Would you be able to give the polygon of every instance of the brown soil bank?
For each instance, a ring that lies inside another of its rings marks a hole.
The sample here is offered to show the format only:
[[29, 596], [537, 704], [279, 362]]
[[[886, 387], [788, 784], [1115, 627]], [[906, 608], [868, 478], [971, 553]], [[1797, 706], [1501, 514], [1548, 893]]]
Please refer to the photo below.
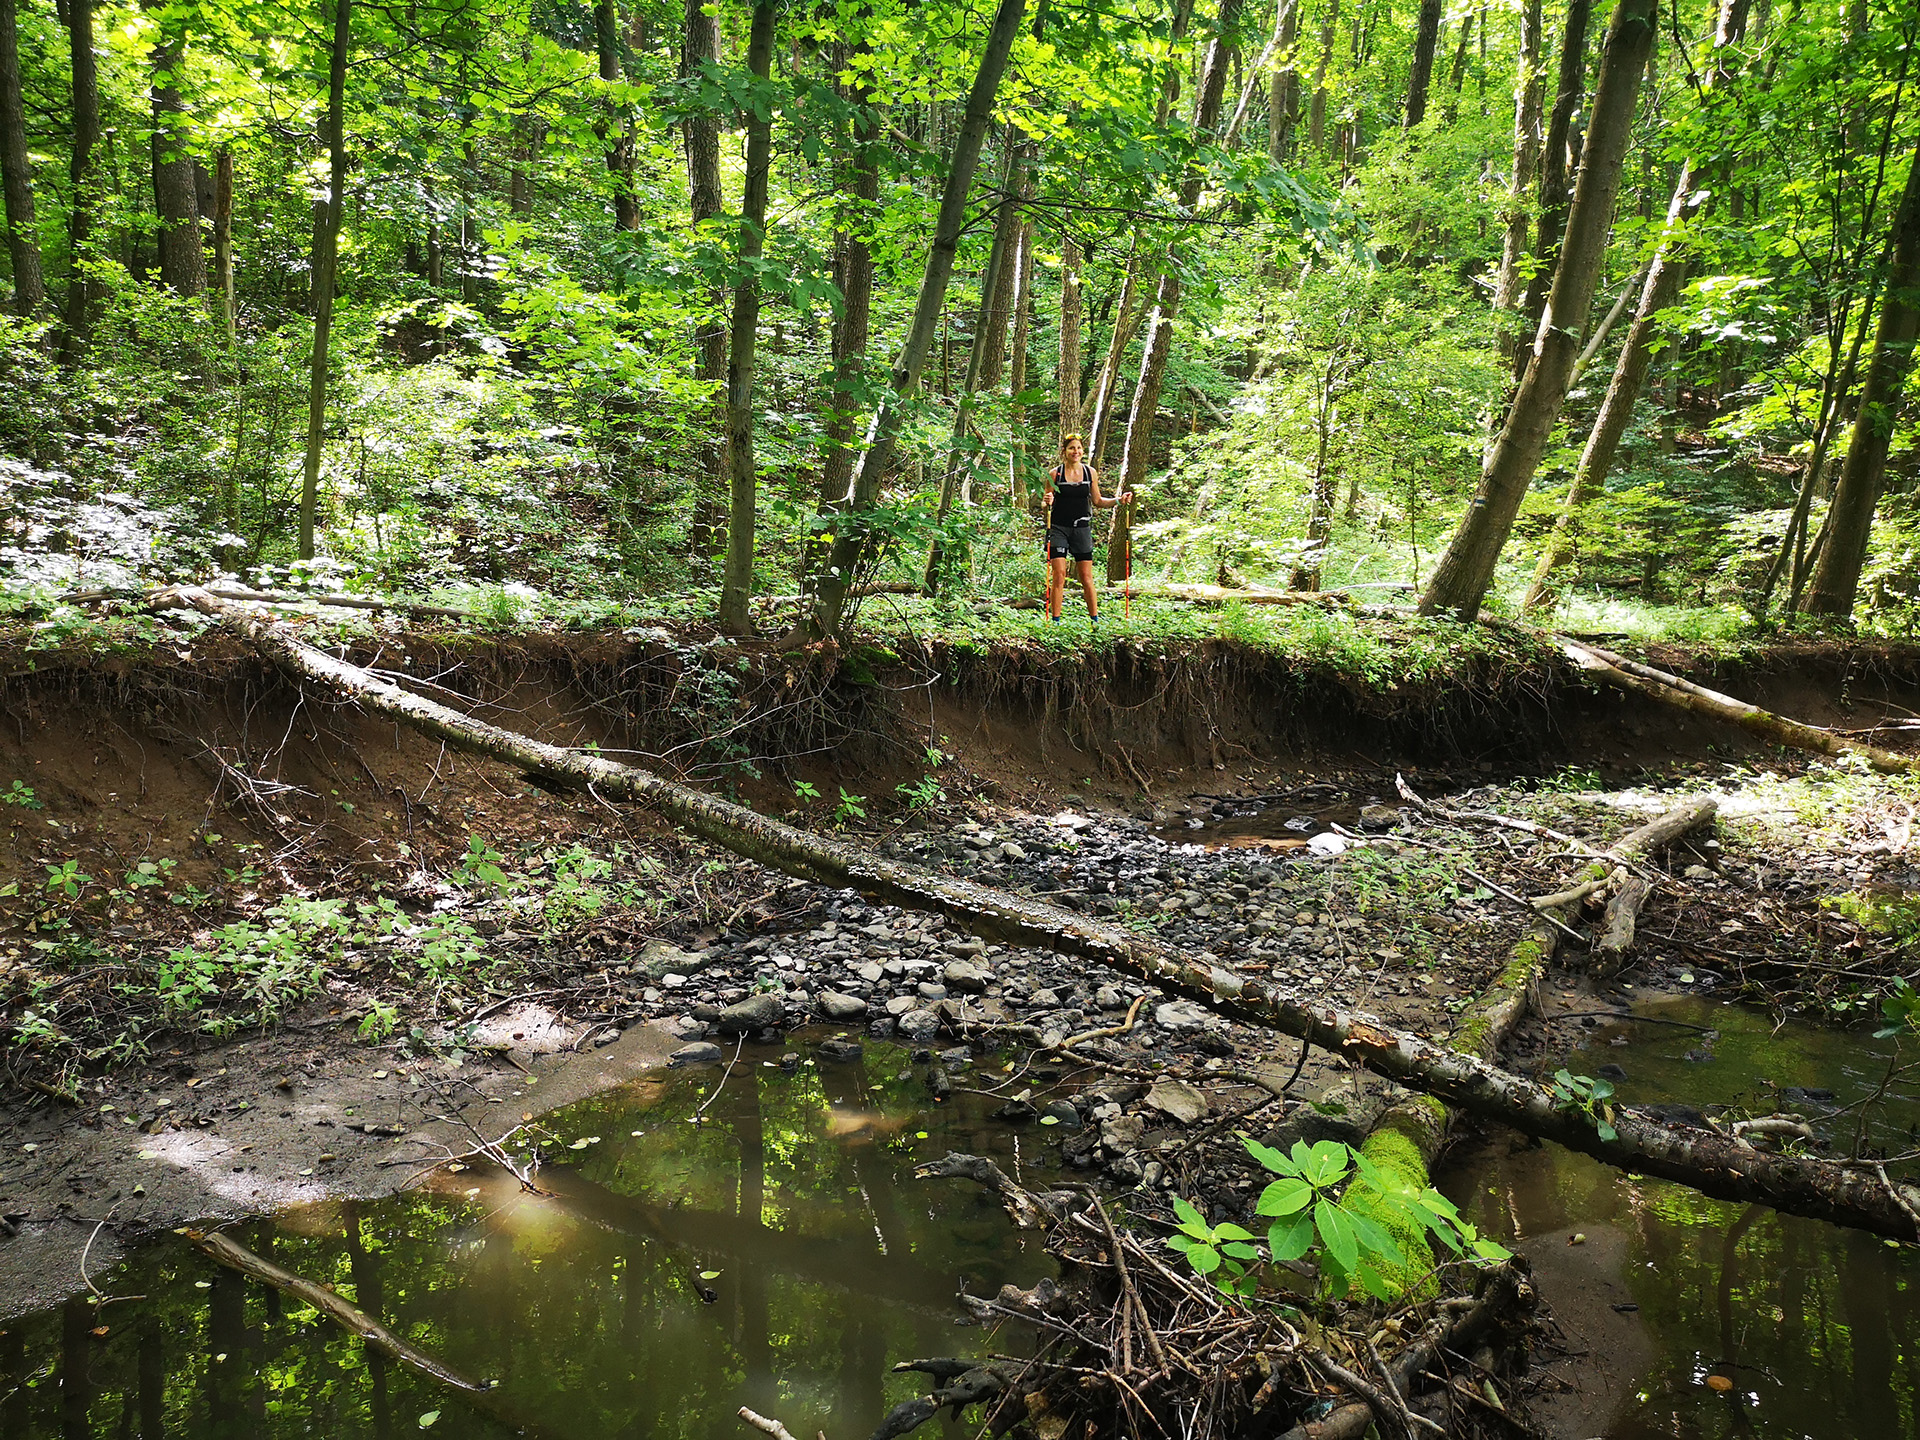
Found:
[[[1474, 766], [1511, 772], [1550, 771], [1567, 764], [1622, 773], [1687, 761], [1756, 759], [1764, 750], [1743, 734], [1649, 702], [1589, 688], [1551, 653], [1475, 654], [1428, 680], [1377, 685], [1330, 660], [1305, 661], [1222, 640], [1181, 646], [1120, 643], [1065, 652], [1016, 643], [795, 655], [658, 631], [605, 635], [394, 634], [345, 644], [342, 651], [503, 725], [556, 743], [597, 747], [780, 811], [794, 805], [796, 781], [898, 804], [893, 787], [921, 776], [929, 743], [954, 754], [985, 794], [1045, 799], [1065, 792], [1124, 806], [1193, 787], [1225, 791], [1273, 773], [1331, 766]], [[291, 683], [217, 630], [113, 652], [0, 650], [0, 791], [25, 786], [0, 813], [0, 883], [40, 890], [51, 862], [73, 859], [90, 875], [171, 859], [174, 880], [204, 887], [252, 868], [306, 881], [403, 871], [465, 848], [469, 837], [605, 827], [611, 816], [589, 797], [559, 797]], [[1865, 731], [1920, 709], [1920, 647], [1799, 645], [1720, 660], [1658, 652], [1655, 662], [1809, 722]], [[19, 920], [24, 897], [0, 900]]]

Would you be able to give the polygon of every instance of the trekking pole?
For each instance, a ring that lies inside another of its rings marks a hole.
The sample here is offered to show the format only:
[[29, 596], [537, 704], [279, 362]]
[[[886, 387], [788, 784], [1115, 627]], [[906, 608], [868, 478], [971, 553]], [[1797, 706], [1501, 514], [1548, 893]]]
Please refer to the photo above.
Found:
[[1123, 594], [1123, 619], [1130, 619], [1131, 578], [1132, 566], [1132, 535], [1131, 514], [1133, 502], [1130, 494], [1125, 506], [1126, 514], [1124, 585]]

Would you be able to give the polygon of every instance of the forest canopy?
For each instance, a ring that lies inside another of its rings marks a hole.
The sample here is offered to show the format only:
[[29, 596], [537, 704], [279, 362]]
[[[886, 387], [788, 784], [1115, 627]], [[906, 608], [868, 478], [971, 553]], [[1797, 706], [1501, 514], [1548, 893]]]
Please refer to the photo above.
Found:
[[1031, 596], [1040, 586], [1041, 497], [1063, 433], [1080, 433], [1117, 509], [1103, 570], [1111, 579], [1399, 593], [1431, 614], [1524, 613], [1570, 625], [1714, 636], [1805, 617], [1909, 633], [1920, 579], [1909, 355], [1920, 320], [1920, 119], [1912, 63], [1920, 13], [1890, 0], [1497, 0], [1143, 0], [1121, 4], [567, 0], [0, 2], [0, 141], [7, 233], [0, 340], [0, 572], [15, 610], [75, 592], [221, 574], [584, 617], [665, 604], [738, 633], [764, 622], [751, 598], [802, 595], [812, 634], [839, 632], [866, 582], [906, 582], [942, 598]]

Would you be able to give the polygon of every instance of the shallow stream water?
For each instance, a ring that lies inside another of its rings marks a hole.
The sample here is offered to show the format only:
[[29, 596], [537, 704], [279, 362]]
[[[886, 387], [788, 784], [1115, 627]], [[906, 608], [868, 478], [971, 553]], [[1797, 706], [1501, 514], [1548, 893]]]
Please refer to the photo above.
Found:
[[[540, 1179], [557, 1197], [530, 1198], [503, 1172], [472, 1169], [434, 1176], [430, 1186], [387, 1201], [310, 1206], [238, 1228], [234, 1237], [286, 1269], [339, 1288], [401, 1337], [472, 1379], [500, 1382], [491, 1400], [542, 1435], [581, 1440], [650, 1436], [738, 1438], [740, 1405], [778, 1416], [801, 1436], [864, 1437], [893, 1403], [923, 1391], [915, 1377], [888, 1373], [903, 1358], [977, 1353], [984, 1333], [954, 1326], [957, 1289], [992, 1295], [1008, 1279], [1029, 1285], [1051, 1266], [1036, 1237], [1019, 1233], [970, 1183], [910, 1179], [912, 1164], [956, 1150], [987, 1154], [1032, 1181], [1049, 1152], [987, 1116], [1001, 1102], [962, 1092], [935, 1106], [904, 1049], [870, 1040], [860, 1061], [829, 1060], [803, 1039], [790, 1044], [802, 1063], [783, 1070], [779, 1050], [747, 1048], [722, 1086], [719, 1066], [646, 1078], [556, 1114]], [[337, 1437], [506, 1433], [447, 1389], [385, 1362], [316, 1313], [177, 1244], [153, 1245], [93, 1281], [112, 1303], [78, 1299], [0, 1331], [0, 1437]]]
[[[472, 1378], [500, 1382], [491, 1405], [565, 1440], [652, 1436], [738, 1438], [740, 1405], [778, 1416], [797, 1434], [856, 1440], [922, 1384], [889, 1368], [912, 1356], [980, 1353], [988, 1338], [954, 1323], [956, 1290], [1032, 1284], [1050, 1265], [1036, 1237], [1017, 1233], [972, 1184], [911, 1179], [912, 1164], [954, 1150], [982, 1153], [1042, 1185], [1053, 1153], [1040, 1129], [991, 1119], [1001, 1100], [960, 1091], [936, 1106], [905, 1048], [869, 1040], [860, 1061], [829, 1060], [811, 1036], [779, 1049], [746, 1050], [723, 1081], [718, 1066], [648, 1077], [551, 1116], [542, 1179], [555, 1198], [526, 1198], [508, 1175], [480, 1168], [442, 1174], [398, 1199], [307, 1207], [237, 1228], [235, 1237], [290, 1271], [336, 1286], [410, 1342]], [[1530, 1255], [1567, 1355], [1553, 1370], [1578, 1382], [1549, 1406], [1556, 1433], [1576, 1437], [1871, 1437], [1916, 1435], [1920, 1275], [1913, 1253], [1837, 1229], [1705, 1199], [1677, 1186], [1625, 1178], [1583, 1157], [1498, 1136], [1458, 1154], [1438, 1181], [1488, 1230]], [[494, 1435], [503, 1427], [452, 1392], [380, 1360], [310, 1309], [219, 1267], [182, 1243], [158, 1243], [92, 1280], [107, 1303], [82, 1298], [0, 1330], [0, 1438]], [[1588, 1075], [1617, 1064], [1622, 1100], [1797, 1109], [1849, 1142], [1855, 1121], [1818, 1116], [1873, 1092], [1885, 1071], [1888, 1044], [1684, 996], [1645, 1003], [1642, 1014], [1682, 1025], [1596, 1018], [1579, 1047], [1549, 1061]], [[1870, 1133], [1892, 1145], [1920, 1121], [1920, 1099], [1897, 1086]], [[1833, 1092], [1831, 1100], [1779, 1092], [1788, 1086]]]
[[[1571, 1151], [1494, 1137], [1455, 1155], [1437, 1181], [1482, 1228], [1526, 1252], [1559, 1323], [1568, 1356], [1555, 1373], [1580, 1369], [1581, 1391], [1560, 1400], [1561, 1434], [1621, 1440], [1741, 1436], [1827, 1440], [1920, 1435], [1920, 1253], [1860, 1234], [1750, 1206], [1715, 1201], [1671, 1183], [1631, 1178]], [[1802, 1114], [1847, 1154], [1860, 1119], [1827, 1113], [1873, 1095], [1886, 1073], [1892, 1040], [1794, 1021], [1776, 1026], [1763, 1013], [1686, 995], [1635, 1006], [1645, 1020], [1597, 1023], [1583, 1045], [1548, 1062], [1585, 1075], [1618, 1064], [1618, 1098], [1631, 1103], [1684, 1103]], [[1908, 1082], [1871, 1110], [1868, 1139], [1905, 1150], [1920, 1119], [1920, 1098]]]

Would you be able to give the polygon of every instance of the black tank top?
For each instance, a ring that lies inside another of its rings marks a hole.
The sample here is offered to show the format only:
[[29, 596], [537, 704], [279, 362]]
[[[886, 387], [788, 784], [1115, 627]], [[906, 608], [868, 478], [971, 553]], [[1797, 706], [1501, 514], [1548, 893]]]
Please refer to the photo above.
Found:
[[1054, 474], [1054, 495], [1050, 519], [1051, 524], [1057, 526], [1071, 526], [1090, 523], [1091, 507], [1091, 470], [1083, 463], [1078, 467], [1079, 479], [1072, 481], [1067, 480], [1064, 467], [1056, 467]]

